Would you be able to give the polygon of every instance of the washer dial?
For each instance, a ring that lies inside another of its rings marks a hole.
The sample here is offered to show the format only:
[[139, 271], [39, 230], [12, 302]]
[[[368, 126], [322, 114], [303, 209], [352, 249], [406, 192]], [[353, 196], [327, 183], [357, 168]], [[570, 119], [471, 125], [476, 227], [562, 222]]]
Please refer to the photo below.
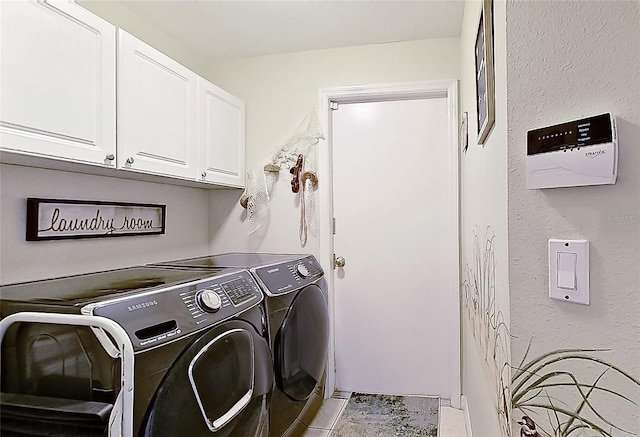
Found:
[[303, 264], [298, 264], [296, 268], [297, 273], [299, 274], [301, 278], [305, 278], [310, 275], [310, 273], [307, 267]]
[[198, 296], [197, 300], [200, 307], [204, 310], [208, 312], [216, 312], [220, 309], [222, 305], [222, 301], [219, 295], [215, 291], [208, 289], [204, 289]]

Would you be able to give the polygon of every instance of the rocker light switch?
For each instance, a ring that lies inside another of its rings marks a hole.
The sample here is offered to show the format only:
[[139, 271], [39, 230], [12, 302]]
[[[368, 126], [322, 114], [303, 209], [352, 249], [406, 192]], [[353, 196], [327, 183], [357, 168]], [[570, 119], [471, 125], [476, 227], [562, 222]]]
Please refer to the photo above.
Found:
[[557, 258], [557, 282], [558, 288], [570, 290], [576, 290], [576, 266], [577, 254], [575, 253], [559, 252]]
[[589, 305], [590, 300], [589, 291], [589, 244], [588, 240], [563, 240], [549, 239], [549, 252], [548, 256], [549, 264], [549, 297], [552, 299], [561, 300], [568, 302]]

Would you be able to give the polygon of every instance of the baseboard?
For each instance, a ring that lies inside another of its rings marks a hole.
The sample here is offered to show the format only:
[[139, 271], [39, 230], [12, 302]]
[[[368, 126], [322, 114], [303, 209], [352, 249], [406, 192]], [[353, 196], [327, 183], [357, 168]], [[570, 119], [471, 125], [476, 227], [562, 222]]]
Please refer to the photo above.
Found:
[[466, 433], [466, 437], [473, 437], [472, 429], [471, 424], [469, 409], [466, 396], [462, 395], [461, 398], [461, 406], [464, 413], [465, 427]]

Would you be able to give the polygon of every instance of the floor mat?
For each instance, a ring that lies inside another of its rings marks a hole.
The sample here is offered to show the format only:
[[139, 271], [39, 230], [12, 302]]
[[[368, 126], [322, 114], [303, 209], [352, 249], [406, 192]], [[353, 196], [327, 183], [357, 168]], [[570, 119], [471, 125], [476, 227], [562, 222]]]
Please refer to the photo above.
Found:
[[412, 437], [437, 437], [437, 431], [439, 398], [380, 395], [373, 395], [354, 393], [349, 400], [343, 413], [333, 429], [330, 437], [389, 437], [393, 436]]

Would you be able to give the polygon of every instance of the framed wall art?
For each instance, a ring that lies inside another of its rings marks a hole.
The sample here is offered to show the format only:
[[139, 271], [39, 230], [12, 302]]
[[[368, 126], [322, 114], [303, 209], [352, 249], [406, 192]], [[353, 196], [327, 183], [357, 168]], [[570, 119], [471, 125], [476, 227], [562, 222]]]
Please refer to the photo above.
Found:
[[32, 241], [128, 236], [165, 234], [165, 225], [166, 205], [119, 202], [27, 198], [27, 208], [26, 241]]
[[494, 125], [495, 121], [495, 97], [494, 86], [495, 82], [494, 73], [493, 50], [493, 0], [483, 0], [478, 27], [475, 46], [475, 63], [476, 81], [477, 113], [478, 143], [484, 144]]

